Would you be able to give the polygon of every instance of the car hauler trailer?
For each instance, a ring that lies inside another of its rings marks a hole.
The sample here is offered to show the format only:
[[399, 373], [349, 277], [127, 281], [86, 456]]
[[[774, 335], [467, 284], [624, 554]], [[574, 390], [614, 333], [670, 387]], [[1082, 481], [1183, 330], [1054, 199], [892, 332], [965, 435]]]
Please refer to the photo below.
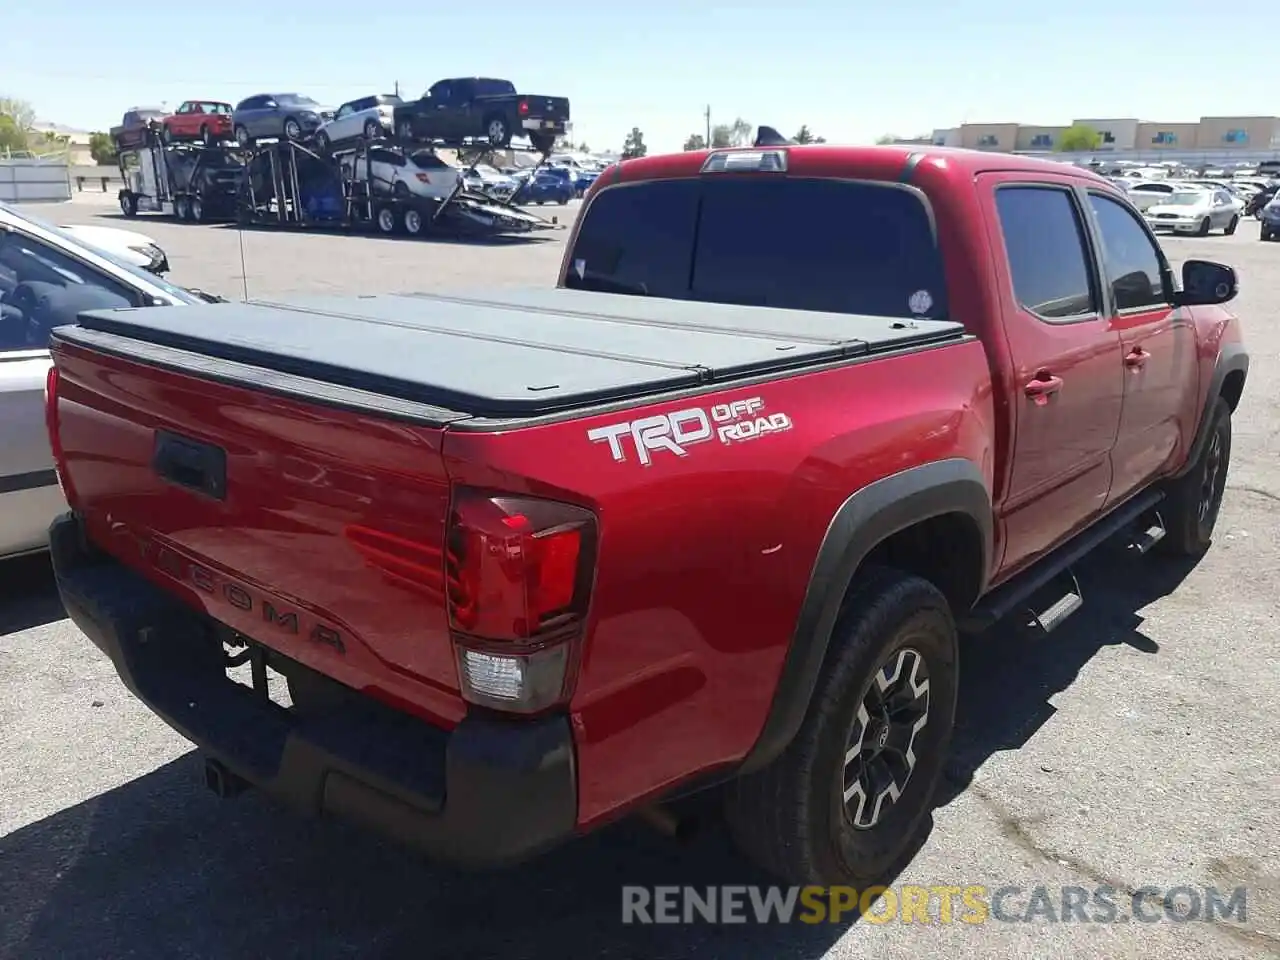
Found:
[[120, 151], [118, 162], [124, 186], [118, 194], [121, 211], [129, 218], [141, 213], [158, 213], [182, 220], [209, 221], [234, 219], [244, 166], [243, 151], [232, 143], [177, 143], [166, 145], [155, 132], [148, 131], [145, 140], [137, 146]]
[[239, 199], [238, 218], [242, 225], [312, 227], [367, 228], [383, 234], [446, 234], [480, 236], [528, 233], [560, 227], [558, 220], [541, 218], [508, 203], [465, 190], [465, 174], [496, 152], [491, 148], [477, 151], [450, 190], [436, 197], [389, 189], [375, 174], [376, 161], [369, 151], [411, 152], [436, 149], [441, 144], [403, 143], [393, 138], [361, 139], [346, 148], [323, 154], [296, 140], [259, 141], [248, 157]]

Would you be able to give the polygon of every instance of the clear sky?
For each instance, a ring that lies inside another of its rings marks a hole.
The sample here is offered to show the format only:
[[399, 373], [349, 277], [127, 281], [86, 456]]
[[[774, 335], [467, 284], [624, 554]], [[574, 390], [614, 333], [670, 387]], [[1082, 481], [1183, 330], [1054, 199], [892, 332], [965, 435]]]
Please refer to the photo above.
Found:
[[0, 20], [0, 94], [30, 101], [41, 119], [96, 131], [117, 124], [125, 107], [204, 97], [235, 101], [259, 92], [300, 92], [328, 105], [400, 85], [402, 95], [415, 96], [436, 79], [474, 74], [508, 78], [523, 92], [569, 96], [576, 139], [596, 149], [620, 149], [630, 128], [640, 126], [651, 152], [678, 149], [689, 134], [704, 130], [703, 109], [710, 104], [713, 124], [742, 118], [792, 134], [802, 124], [830, 140], [867, 143], [883, 132], [911, 136], [967, 121], [1060, 124], [1077, 117], [1131, 117], [1155, 121], [1193, 121], [1202, 115], [1277, 115], [1280, 111], [1280, 59], [1269, 50], [1280, 27], [1280, 7], [1256, 0], [1219, 4], [1174, 0], [1127, 4], [1108, 0], [986, 0], [903, 0], [875, 3], [832, 0], [740, 0], [734, 3], [659, 0], [625, 3], [530, 0], [514, 3], [479, 0], [392, 0], [382, 3], [280, 0], [205, 0], [191, 4], [150, 0], [8, 0]]

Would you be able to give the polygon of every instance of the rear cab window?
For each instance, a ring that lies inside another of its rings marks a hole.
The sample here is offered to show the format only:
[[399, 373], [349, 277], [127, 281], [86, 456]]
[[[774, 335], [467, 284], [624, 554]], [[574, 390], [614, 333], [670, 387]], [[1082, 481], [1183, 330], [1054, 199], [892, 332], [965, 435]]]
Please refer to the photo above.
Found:
[[890, 317], [940, 319], [948, 315], [943, 266], [928, 202], [920, 192], [906, 186], [880, 182], [748, 175], [640, 182], [609, 187], [596, 196], [587, 209], [571, 255], [565, 287], [665, 298]]

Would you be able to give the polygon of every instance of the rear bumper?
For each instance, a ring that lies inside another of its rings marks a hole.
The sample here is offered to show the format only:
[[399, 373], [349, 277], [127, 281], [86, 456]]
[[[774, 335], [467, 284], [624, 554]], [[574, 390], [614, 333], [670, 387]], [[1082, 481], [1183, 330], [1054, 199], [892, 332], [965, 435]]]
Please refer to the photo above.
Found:
[[335, 815], [359, 822], [443, 860], [466, 866], [497, 866], [522, 860], [573, 835], [576, 819], [576, 776], [571, 729], [563, 715], [524, 723], [468, 716], [450, 733], [358, 695], [322, 715], [304, 717], [270, 703], [225, 675], [221, 646], [208, 621], [131, 570], [87, 545], [78, 518], [66, 513], [50, 525], [51, 555], [61, 598], [71, 619], [112, 661], [125, 685], [157, 715], [237, 776], [304, 813]]

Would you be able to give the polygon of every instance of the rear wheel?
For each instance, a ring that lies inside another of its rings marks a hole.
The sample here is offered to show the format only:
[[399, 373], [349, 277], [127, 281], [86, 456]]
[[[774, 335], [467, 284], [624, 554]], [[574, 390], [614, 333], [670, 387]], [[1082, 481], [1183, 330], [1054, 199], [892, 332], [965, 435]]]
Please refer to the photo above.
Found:
[[302, 129], [300, 124], [293, 116], [285, 119], [282, 128], [285, 138], [289, 140], [296, 141], [302, 139]]
[[237, 142], [242, 146], [246, 147], [252, 145], [252, 139], [246, 127], [242, 125], [237, 125], [234, 129], [234, 136]]
[[1271, 232], [1264, 227], [1260, 232], [1260, 240], [1265, 242], [1271, 240], [1272, 236]]
[[201, 125], [199, 133], [199, 138], [204, 145], [209, 146], [214, 143], [214, 139], [207, 125]]
[[1170, 485], [1162, 512], [1167, 534], [1158, 545], [1165, 553], [1189, 557], [1199, 557], [1209, 548], [1223, 498], [1229, 465], [1232, 435], [1231, 410], [1225, 399], [1217, 397], [1210, 415], [1209, 436], [1194, 467]]
[[118, 196], [119, 205], [124, 216], [131, 218], [135, 217], [137, 213], [137, 197], [129, 191], [123, 189]]
[[383, 128], [379, 122], [372, 120], [366, 122], [364, 129], [364, 136], [369, 140], [380, 138], [383, 133]]
[[399, 123], [397, 130], [398, 136], [401, 140], [408, 141], [414, 140], [413, 131], [413, 126], [411, 120], [404, 120]]
[[1233, 235], [1237, 228], [1239, 221], [1238, 216], [1233, 216], [1224, 230], [1224, 235], [1229, 236]]
[[725, 812], [736, 843], [748, 856], [782, 879], [797, 884], [870, 886], [892, 875], [912, 853], [930, 814], [932, 800], [951, 738], [958, 686], [956, 630], [947, 600], [929, 581], [893, 570], [876, 568], [860, 572], [834, 629], [826, 661], [801, 728], [784, 752], [762, 769], [745, 775], [728, 786]]
[[491, 145], [497, 147], [505, 147], [509, 145], [511, 138], [511, 131], [505, 118], [500, 115], [493, 115], [485, 120], [485, 129], [488, 140]]
[[326, 155], [330, 152], [331, 144], [328, 135], [323, 131], [318, 131], [315, 136], [316, 151], [321, 154]]

